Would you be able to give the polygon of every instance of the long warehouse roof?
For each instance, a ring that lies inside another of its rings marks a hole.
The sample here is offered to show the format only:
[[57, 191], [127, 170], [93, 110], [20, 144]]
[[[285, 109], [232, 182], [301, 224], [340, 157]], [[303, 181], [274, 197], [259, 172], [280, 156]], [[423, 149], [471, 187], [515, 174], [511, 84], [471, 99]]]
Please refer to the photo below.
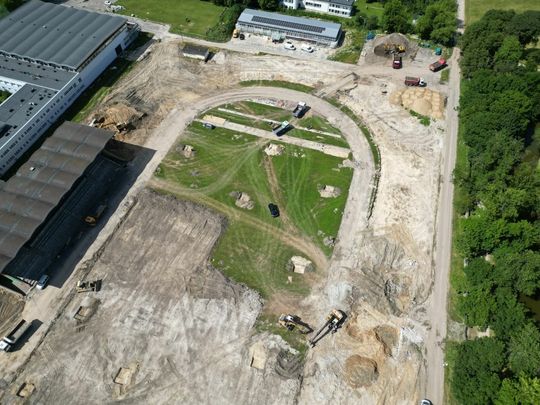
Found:
[[19, 169], [0, 189], [0, 274], [9, 262], [14, 259], [18, 252], [32, 237], [36, 231], [88, 167], [112, 137], [113, 132], [68, 122], [64, 122], [44, 143]]
[[339, 37], [341, 29], [341, 24], [313, 19], [291, 16], [282, 14], [250, 9], [245, 9], [241, 14], [237, 23], [252, 24], [273, 30], [299, 32], [326, 37], [335, 40]]
[[31, 0], [0, 20], [0, 51], [12, 55], [51, 63], [76, 69], [126, 22], [124, 17], [112, 16], [39, 1]]

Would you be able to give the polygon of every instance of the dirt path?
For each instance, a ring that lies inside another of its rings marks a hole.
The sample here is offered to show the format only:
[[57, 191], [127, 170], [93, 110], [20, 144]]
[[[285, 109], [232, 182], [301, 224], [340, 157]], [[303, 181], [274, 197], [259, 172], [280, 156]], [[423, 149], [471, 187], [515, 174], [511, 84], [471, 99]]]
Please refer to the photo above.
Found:
[[[431, 307], [429, 311], [429, 318], [431, 326], [426, 343], [427, 349], [427, 397], [437, 404], [442, 404], [444, 395], [444, 342], [447, 332], [447, 316], [450, 264], [451, 260], [452, 240], [453, 206], [454, 187], [453, 182], [453, 171], [455, 166], [456, 156], [458, 125], [458, 114], [455, 107], [459, 106], [460, 87], [459, 48], [454, 48], [450, 64], [451, 68], [449, 84], [449, 92], [447, 104], [447, 134], [445, 140], [441, 174], [441, 191], [439, 197], [436, 233], [435, 270], [435, 277], [433, 289]], [[460, 3], [463, 10], [463, 0]]]
[[213, 119], [214, 117], [210, 115], [205, 117], [207, 121], [211, 121], [213, 125], [231, 130], [245, 133], [265, 139], [281, 142], [305, 148], [319, 151], [328, 155], [342, 158], [346, 158], [350, 155], [350, 150], [346, 148], [335, 146], [285, 135], [277, 137], [273, 132], [251, 127], [244, 125], [231, 122], [226, 120], [223, 123], [219, 118]]

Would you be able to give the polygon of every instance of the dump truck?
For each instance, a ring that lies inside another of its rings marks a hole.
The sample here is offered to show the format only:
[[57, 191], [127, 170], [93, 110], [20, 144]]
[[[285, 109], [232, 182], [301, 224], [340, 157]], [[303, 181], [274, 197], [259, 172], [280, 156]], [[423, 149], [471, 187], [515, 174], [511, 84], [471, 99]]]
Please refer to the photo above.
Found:
[[309, 342], [312, 348], [324, 337], [329, 333], [336, 333], [343, 325], [347, 317], [346, 313], [341, 310], [333, 309], [327, 317], [325, 322]]
[[429, 65], [429, 69], [434, 72], [436, 72], [442, 69], [447, 66], [446, 60], [444, 58], [440, 58], [438, 61], [433, 63]]
[[302, 117], [306, 112], [308, 108], [308, 107], [305, 102], [298, 102], [298, 103], [294, 110], [293, 111], [293, 116], [297, 118], [302, 118]]
[[12, 348], [18, 341], [27, 331], [31, 325], [31, 322], [26, 322], [23, 318], [0, 342], [0, 350], [6, 351], [10, 351]]
[[275, 135], [280, 136], [284, 134], [290, 129], [292, 128], [292, 127], [288, 121], [284, 121], [280, 124], [275, 125], [272, 129], [272, 131]]
[[305, 334], [310, 334], [313, 330], [307, 323], [303, 322], [299, 316], [290, 314], [281, 314], [278, 320], [278, 325], [286, 328], [290, 331], [293, 331], [296, 327], [300, 333]]
[[424, 80], [423, 78], [407, 76], [405, 79], [405, 85], [410, 86], [414, 86], [425, 87], [427, 84]]
[[94, 226], [98, 223], [97, 222], [104, 212], [106, 210], [107, 206], [106, 204], [102, 204], [97, 207], [97, 208], [92, 214], [85, 217], [84, 220], [85, 223], [90, 226]]
[[396, 54], [394, 54], [393, 58], [392, 67], [395, 69], [401, 69], [402, 67], [402, 57]]

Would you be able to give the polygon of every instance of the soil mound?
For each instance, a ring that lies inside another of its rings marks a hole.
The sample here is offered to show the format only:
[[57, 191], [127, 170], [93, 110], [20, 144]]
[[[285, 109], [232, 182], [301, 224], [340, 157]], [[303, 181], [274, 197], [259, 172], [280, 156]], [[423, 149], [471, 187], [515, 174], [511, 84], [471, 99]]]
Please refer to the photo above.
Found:
[[345, 381], [354, 389], [371, 386], [378, 378], [378, 374], [377, 363], [372, 359], [360, 356], [361, 355], [353, 355], [348, 358], [345, 363]]

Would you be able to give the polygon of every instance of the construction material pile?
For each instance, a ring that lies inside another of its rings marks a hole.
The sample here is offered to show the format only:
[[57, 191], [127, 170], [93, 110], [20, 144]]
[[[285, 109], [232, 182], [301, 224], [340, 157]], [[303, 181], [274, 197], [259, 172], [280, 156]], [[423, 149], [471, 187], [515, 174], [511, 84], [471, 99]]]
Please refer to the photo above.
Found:
[[90, 125], [100, 128], [110, 130], [117, 134], [135, 129], [138, 123], [145, 115], [134, 108], [123, 104], [119, 103], [107, 107], [106, 109], [96, 112], [92, 117]]
[[378, 56], [386, 56], [394, 53], [398, 53], [402, 56], [406, 56], [415, 54], [417, 49], [417, 45], [413, 43], [410, 43], [406, 36], [402, 34], [398, 33], [394, 33], [378, 37], [374, 40], [373, 47], [374, 53]]
[[400, 105], [419, 114], [436, 119], [443, 119], [446, 100], [442, 94], [432, 90], [424, 88], [408, 88], [393, 92], [390, 96], [390, 102], [396, 105]]

